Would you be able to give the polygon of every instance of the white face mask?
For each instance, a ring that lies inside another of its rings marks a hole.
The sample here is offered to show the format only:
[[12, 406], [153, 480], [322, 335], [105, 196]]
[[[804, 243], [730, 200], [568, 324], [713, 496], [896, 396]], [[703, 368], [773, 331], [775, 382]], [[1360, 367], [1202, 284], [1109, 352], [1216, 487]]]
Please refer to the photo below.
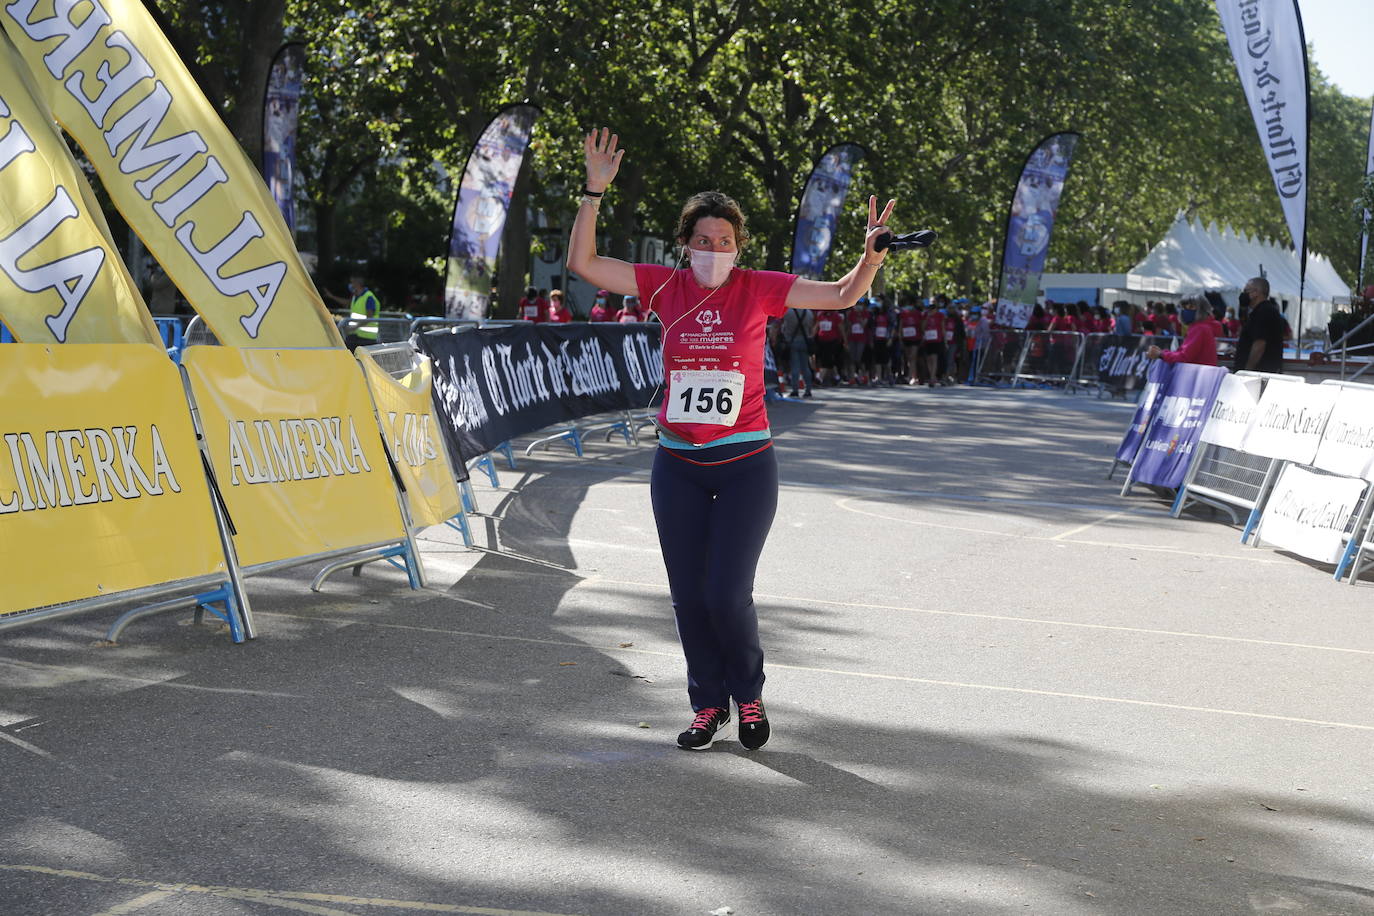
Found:
[[722, 252], [694, 249], [690, 249], [690, 259], [692, 272], [698, 284], [711, 290], [722, 285], [728, 278], [737, 256], [735, 251]]

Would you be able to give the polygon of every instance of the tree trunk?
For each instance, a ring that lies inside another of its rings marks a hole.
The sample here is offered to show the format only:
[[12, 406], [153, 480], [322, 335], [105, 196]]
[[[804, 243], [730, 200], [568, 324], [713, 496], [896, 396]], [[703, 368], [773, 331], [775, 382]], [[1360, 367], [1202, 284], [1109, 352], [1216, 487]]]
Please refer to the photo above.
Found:
[[[632, 163], [623, 168], [617, 180], [613, 214], [614, 218], [609, 225], [611, 232], [610, 256], [635, 264], [639, 259], [634, 244], [637, 206], [643, 195], [645, 186], [643, 168], [637, 163]], [[618, 294], [607, 304], [617, 309], [623, 300]]]
[[530, 235], [528, 213], [531, 160], [528, 153], [522, 162], [515, 184], [502, 236], [500, 261], [497, 270], [498, 301], [490, 304], [489, 314], [495, 317], [515, 317], [515, 306], [528, 284], [529, 274]]
[[238, 79], [235, 95], [231, 129], [254, 165], [260, 169], [262, 157], [262, 106], [272, 60], [282, 43], [284, 34], [283, 23], [285, 0], [259, 0], [245, 5], [242, 13]]
[[314, 206], [317, 258], [317, 275], [321, 284], [328, 282], [334, 265], [335, 255], [335, 222], [336, 204], [332, 202], [327, 203], [315, 202]]
[[794, 190], [792, 178], [779, 161], [773, 164], [771, 204], [771, 209], [775, 228], [769, 233], [765, 267], [770, 270], [786, 271], [790, 269], [791, 240], [796, 228], [793, 224], [794, 206]]

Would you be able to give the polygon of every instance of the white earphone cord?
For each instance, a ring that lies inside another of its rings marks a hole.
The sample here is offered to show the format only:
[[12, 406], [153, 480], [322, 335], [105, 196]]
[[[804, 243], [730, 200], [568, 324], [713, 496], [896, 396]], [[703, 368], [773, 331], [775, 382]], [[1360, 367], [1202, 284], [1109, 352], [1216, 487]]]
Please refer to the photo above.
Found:
[[[677, 323], [690, 315], [695, 314], [720, 287], [712, 289], [692, 308], [676, 318], [672, 323], [665, 326], [661, 334], [661, 350], [666, 344], [667, 335]], [[654, 300], [673, 278], [681, 267], [687, 249], [684, 245], [680, 250], [679, 258], [669, 276], [649, 298], [649, 305], [652, 315], [662, 324], [661, 318], [652, 311]], [[648, 402], [649, 407], [662, 390], [666, 380], [667, 367], [665, 362], [664, 370], [665, 376], [660, 381]], [[657, 428], [657, 417], [654, 422]]]

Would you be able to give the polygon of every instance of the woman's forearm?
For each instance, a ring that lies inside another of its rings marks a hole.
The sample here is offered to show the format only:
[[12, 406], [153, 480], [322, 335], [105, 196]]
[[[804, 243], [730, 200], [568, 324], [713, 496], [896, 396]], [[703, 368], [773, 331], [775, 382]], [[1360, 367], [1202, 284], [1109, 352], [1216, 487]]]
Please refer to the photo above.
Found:
[[569, 249], [567, 261], [568, 267], [576, 273], [583, 274], [589, 263], [597, 256], [596, 247], [596, 220], [599, 207], [584, 198], [577, 211], [570, 235]]
[[874, 265], [862, 258], [851, 271], [838, 281], [839, 285], [839, 297], [842, 303], [839, 307], [843, 309], [851, 307], [871, 287], [879, 266]]

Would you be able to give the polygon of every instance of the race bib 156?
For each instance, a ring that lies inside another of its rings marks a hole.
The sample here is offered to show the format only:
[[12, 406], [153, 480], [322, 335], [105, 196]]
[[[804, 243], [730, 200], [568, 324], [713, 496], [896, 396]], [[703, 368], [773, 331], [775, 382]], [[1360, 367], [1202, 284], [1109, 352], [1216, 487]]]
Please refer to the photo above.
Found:
[[673, 370], [670, 377], [671, 394], [665, 419], [672, 423], [689, 423], [733, 426], [738, 418], [743, 397], [745, 378], [743, 373], [734, 371], [696, 370]]

